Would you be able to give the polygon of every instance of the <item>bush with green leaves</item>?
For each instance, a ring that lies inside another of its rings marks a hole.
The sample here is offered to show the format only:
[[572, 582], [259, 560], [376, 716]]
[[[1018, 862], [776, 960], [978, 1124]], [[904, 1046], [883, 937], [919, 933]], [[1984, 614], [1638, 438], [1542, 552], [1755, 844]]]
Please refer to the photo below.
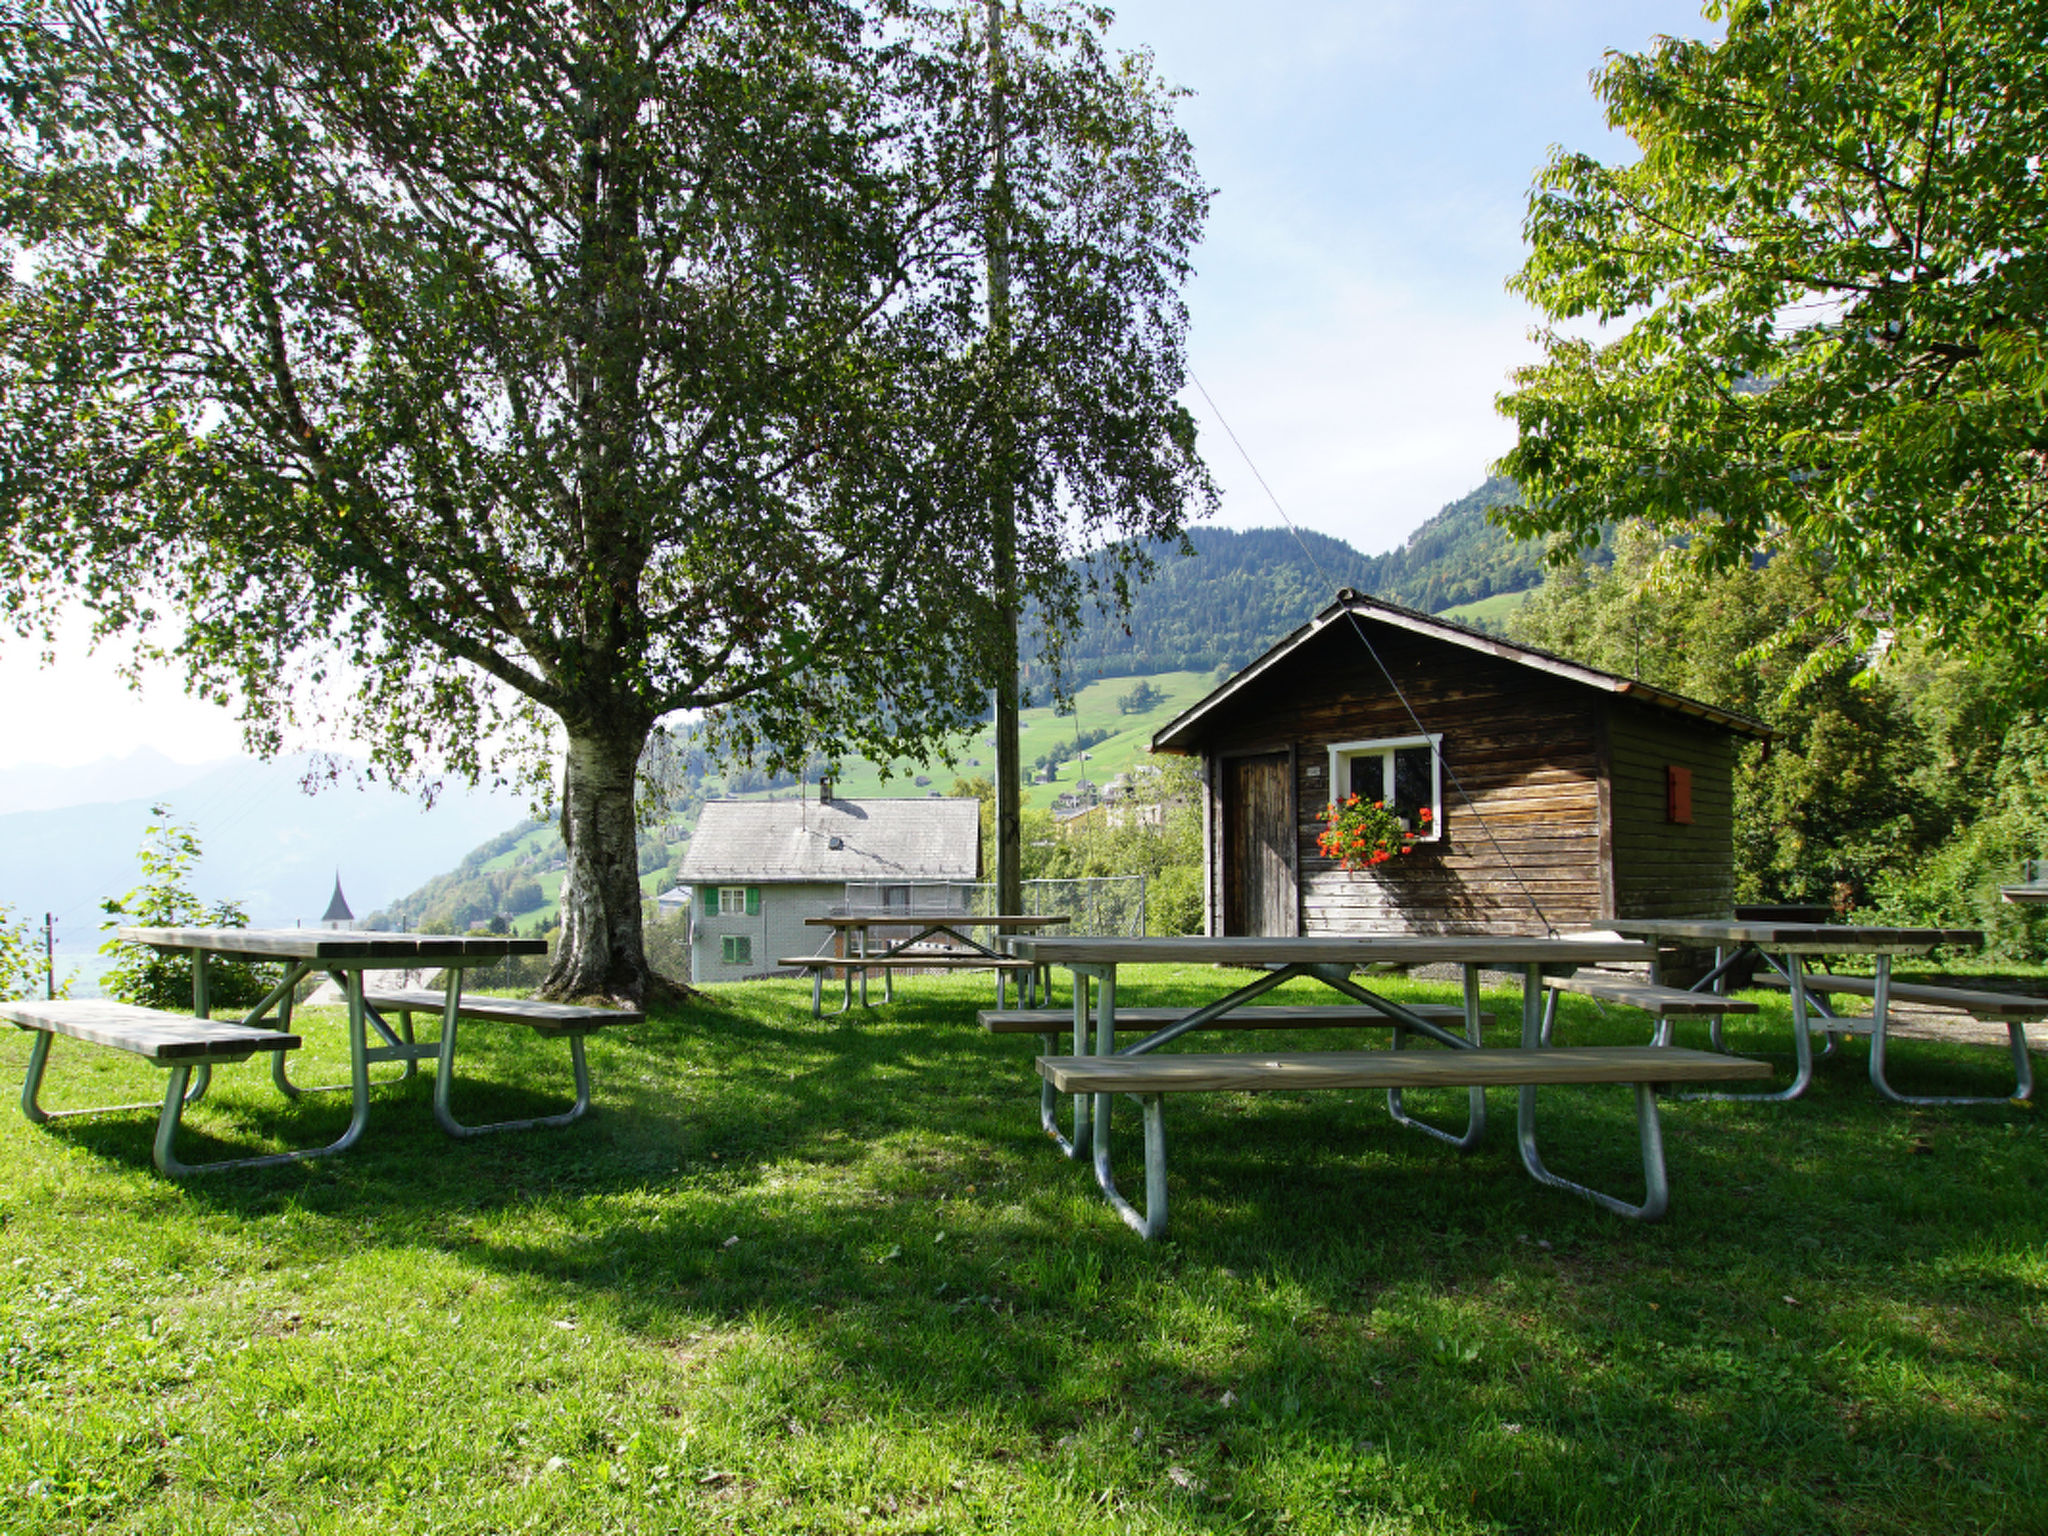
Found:
[[[190, 872], [202, 854], [196, 830], [173, 820], [168, 805], [154, 805], [139, 856], [143, 881], [120, 897], [103, 901], [106, 931], [128, 926], [240, 928], [248, 926], [247, 913], [231, 900], [207, 905], [189, 887]], [[181, 1010], [193, 1005], [193, 956], [187, 952], [166, 953], [112, 936], [100, 949], [118, 962], [105, 974], [101, 985], [110, 997], [141, 1006]], [[281, 978], [279, 967], [215, 958], [208, 964], [209, 996], [212, 1007], [247, 1008], [259, 1002]]]
[[[45, 968], [27, 921], [14, 921], [12, 907], [0, 902], [0, 999], [15, 999], [36, 996], [45, 989]], [[68, 981], [57, 989], [58, 996], [66, 995]]]

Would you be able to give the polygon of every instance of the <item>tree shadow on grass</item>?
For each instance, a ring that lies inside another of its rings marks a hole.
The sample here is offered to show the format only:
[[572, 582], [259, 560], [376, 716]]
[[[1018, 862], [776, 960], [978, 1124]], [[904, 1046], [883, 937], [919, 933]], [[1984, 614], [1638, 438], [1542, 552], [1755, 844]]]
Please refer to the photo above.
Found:
[[[236, 1228], [288, 1207], [314, 1221], [275, 1236], [317, 1254], [327, 1216], [361, 1244], [431, 1249], [646, 1348], [656, 1391], [682, 1408], [716, 1398], [764, 1440], [868, 1412], [881, 1397], [919, 1423], [953, 1415], [1090, 1484], [1128, 1476], [1136, 1435], [1151, 1475], [1176, 1465], [1203, 1490], [1191, 1507], [1277, 1524], [1286, 1499], [1254, 1469], [1285, 1457], [1315, 1471], [1338, 1517], [1546, 1529], [1654, 1506], [1664, 1528], [1837, 1529], [1899, 1525], [1910, 1485], [1915, 1519], [1971, 1530], [2018, 1510], [2044, 1387], [2028, 1368], [2029, 1318], [2041, 1316], [2048, 1182], [2041, 1136], [2023, 1111], [1906, 1112], [1875, 1100], [1856, 1049], [1822, 1065], [1813, 1094], [1799, 1105], [1665, 1105], [1674, 1212], [1662, 1226], [1626, 1223], [1524, 1177], [1513, 1149], [1513, 1094], [1492, 1094], [1488, 1140], [1468, 1157], [1389, 1123], [1379, 1094], [1191, 1097], [1168, 1106], [1173, 1224], [1166, 1243], [1141, 1245], [1100, 1202], [1090, 1170], [1060, 1158], [1038, 1131], [1032, 1040], [990, 1038], [972, 1025], [973, 995], [957, 985], [837, 1022], [812, 1023], [798, 1001], [684, 1014], [592, 1040], [597, 1110], [578, 1127], [450, 1143], [432, 1125], [427, 1077], [380, 1089], [366, 1143], [341, 1159], [188, 1181], [176, 1195]], [[1639, 1178], [1629, 1094], [1615, 1089], [1545, 1093], [1546, 1157], [1568, 1176], [1620, 1191]], [[468, 1029], [458, 1113], [477, 1120], [545, 1112], [567, 1088], [560, 1044]], [[338, 1133], [345, 1105], [278, 1100], [260, 1081], [224, 1093], [220, 1126], [261, 1143]], [[77, 1121], [61, 1134], [113, 1161], [147, 1160], [147, 1126]], [[1978, 1077], [1978, 1055], [1919, 1045], [1899, 1056], [1919, 1084]], [[1569, 1019], [1575, 1042], [1628, 1043], [1640, 1028], [1586, 1011]], [[1120, 1166], [1137, 1183], [1136, 1114], [1118, 1114]], [[1410, 1099], [1440, 1123], [1462, 1117], [1462, 1093]], [[1756, 1044], [1783, 1043], [1783, 1018], [1752, 1027]]]

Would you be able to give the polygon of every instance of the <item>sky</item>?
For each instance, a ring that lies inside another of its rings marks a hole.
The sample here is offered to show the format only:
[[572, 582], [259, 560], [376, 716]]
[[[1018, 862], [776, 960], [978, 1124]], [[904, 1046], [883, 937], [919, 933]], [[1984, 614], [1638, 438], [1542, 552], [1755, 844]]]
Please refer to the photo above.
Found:
[[[1224, 494], [1220, 521], [1241, 528], [1282, 521], [1249, 465], [1254, 464], [1289, 519], [1375, 553], [1397, 545], [1440, 507], [1480, 484], [1512, 438], [1492, 404], [1514, 366], [1534, 359], [1533, 313], [1503, 285], [1522, 260], [1521, 223], [1529, 186], [1554, 144], [1625, 159], [1628, 145], [1606, 133], [1588, 78], [1608, 50], [1639, 51], [1655, 34], [1710, 35], [1696, 4], [1658, 0], [1276, 0], [1124, 0], [1111, 36], [1121, 49], [1150, 48], [1164, 79], [1193, 93], [1176, 108], [1215, 199], [1190, 292], [1190, 353], [1203, 451]], [[88, 762], [149, 746], [182, 763], [234, 754], [240, 735], [227, 711], [185, 698], [178, 677], [152, 673], [135, 692], [73, 632], [61, 637], [55, 667], [41, 668], [33, 645], [0, 639], [0, 764]]]

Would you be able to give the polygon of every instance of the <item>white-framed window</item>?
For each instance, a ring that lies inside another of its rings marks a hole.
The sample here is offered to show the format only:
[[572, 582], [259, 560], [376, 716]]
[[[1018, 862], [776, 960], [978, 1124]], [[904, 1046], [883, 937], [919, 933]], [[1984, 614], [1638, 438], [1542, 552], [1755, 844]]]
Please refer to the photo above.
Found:
[[747, 887], [720, 887], [718, 891], [718, 900], [717, 913], [722, 916], [745, 915], [747, 908]]
[[1437, 841], [1441, 832], [1441, 734], [1336, 743], [1329, 750], [1330, 800], [1340, 802], [1353, 793], [1389, 805], [1420, 841]]
[[721, 935], [721, 961], [726, 964], [751, 964], [752, 960], [750, 935]]

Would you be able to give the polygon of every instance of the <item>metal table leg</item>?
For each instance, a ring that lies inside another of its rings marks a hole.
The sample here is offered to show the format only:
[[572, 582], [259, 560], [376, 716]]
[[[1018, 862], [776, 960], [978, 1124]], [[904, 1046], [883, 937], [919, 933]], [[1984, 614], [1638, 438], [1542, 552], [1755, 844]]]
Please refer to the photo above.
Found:
[[[1468, 1124], [1463, 1132], [1453, 1133], [1409, 1116], [1404, 1111], [1402, 1089], [1390, 1089], [1387, 1093], [1389, 1113], [1396, 1123], [1424, 1133], [1449, 1144], [1460, 1151], [1470, 1151], [1483, 1141], [1486, 1127], [1485, 1095], [1483, 1087], [1473, 1086], [1468, 1089]], [[1479, 1000], [1479, 968], [1474, 963], [1463, 966], [1463, 993], [1467, 1038], [1475, 1048], [1483, 1044]], [[1401, 1049], [1409, 1031], [1397, 1018], [1391, 1036], [1391, 1049]]]

